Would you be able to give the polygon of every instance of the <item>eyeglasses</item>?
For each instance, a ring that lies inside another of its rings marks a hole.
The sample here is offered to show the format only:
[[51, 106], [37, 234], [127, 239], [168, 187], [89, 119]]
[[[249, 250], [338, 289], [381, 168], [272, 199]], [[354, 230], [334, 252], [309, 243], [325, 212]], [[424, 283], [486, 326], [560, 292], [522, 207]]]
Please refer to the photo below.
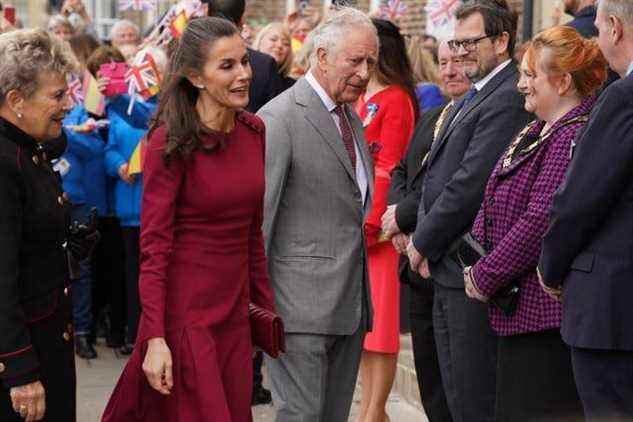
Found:
[[477, 50], [479, 42], [487, 38], [492, 38], [498, 35], [485, 35], [480, 37], [460, 40], [452, 40], [448, 41], [448, 46], [453, 52], [457, 52], [462, 46], [467, 52], [472, 52]]

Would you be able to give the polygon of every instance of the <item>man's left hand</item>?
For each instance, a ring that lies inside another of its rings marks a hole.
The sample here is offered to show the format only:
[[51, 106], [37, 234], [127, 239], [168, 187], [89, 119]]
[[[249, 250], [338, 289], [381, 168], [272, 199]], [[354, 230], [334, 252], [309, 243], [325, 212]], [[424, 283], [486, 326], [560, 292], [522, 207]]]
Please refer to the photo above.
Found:
[[401, 231], [397, 224], [396, 219], [396, 211], [397, 205], [394, 204], [387, 207], [387, 209], [383, 215], [381, 219], [382, 223], [382, 230], [386, 236], [391, 237], [401, 232]]
[[422, 255], [419, 253], [413, 244], [411, 237], [407, 246], [407, 254], [409, 261], [410, 267], [412, 271], [417, 272], [420, 264], [423, 259]]

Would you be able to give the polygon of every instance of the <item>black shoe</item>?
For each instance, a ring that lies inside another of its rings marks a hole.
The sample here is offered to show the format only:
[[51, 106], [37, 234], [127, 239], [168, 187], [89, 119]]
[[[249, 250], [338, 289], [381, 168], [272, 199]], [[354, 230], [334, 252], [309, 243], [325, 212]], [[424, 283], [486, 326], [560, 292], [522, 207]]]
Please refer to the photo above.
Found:
[[126, 343], [118, 349], [119, 354], [127, 356], [132, 354], [134, 347], [134, 345], [132, 344]]
[[254, 406], [259, 405], [268, 404], [272, 403], [272, 397], [271, 392], [260, 385], [253, 388], [252, 398], [251, 405]]
[[75, 352], [80, 358], [87, 359], [96, 359], [97, 355], [96, 351], [90, 342], [87, 335], [77, 335], [75, 338]]

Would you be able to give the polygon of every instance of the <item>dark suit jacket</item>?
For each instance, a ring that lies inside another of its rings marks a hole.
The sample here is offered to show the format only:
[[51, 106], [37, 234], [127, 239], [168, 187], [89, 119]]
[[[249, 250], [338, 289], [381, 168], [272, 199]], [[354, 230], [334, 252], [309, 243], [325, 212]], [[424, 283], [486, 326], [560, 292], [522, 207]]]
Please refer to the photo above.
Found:
[[[396, 222], [403, 233], [408, 234], [414, 231], [416, 226], [424, 169], [422, 165], [422, 160], [431, 147], [435, 125], [440, 116], [445, 104], [441, 106], [433, 108], [424, 113], [416, 127], [406, 153], [398, 165], [393, 169], [388, 200], [389, 205], [396, 204]], [[429, 282], [424, 280], [419, 275], [411, 271], [407, 257], [401, 255], [399, 268], [400, 280], [405, 283], [412, 284], [425, 284]]]
[[578, 31], [583, 37], [587, 38], [598, 37], [598, 31], [594, 23], [596, 16], [596, 6], [588, 6], [579, 11], [572, 21], [568, 22], [567, 25], [572, 27]]
[[258, 110], [284, 90], [285, 85], [279, 73], [277, 65], [275, 61], [271, 56], [249, 48], [248, 50], [253, 76], [249, 92], [250, 100], [246, 110], [255, 114]]
[[593, 110], [584, 132], [577, 140], [577, 146], [565, 180], [555, 196], [550, 219], [550, 226], [545, 236], [539, 267], [547, 284], [554, 286], [564, 281], [562, 334], [565, 342], [573, 347], [633, 351], [633, 307], [631, 303], [633, 290], [633, 74], [624, 79], [614, 82], [602, 94]]
[[524, 108], [524, 97], [517, 92], [518, 72], [515, 63], [510, 63], [489, 81], [459, 113], [454, 123], [450, 124], [458, 109], [448, 116], [431, 150], [422, 189], [422, 198], [418, 214], [418, 223], [413, 239], [416, 250], [429, 259], [433, 280], [446, 287], [463, 288], [462, 270], [454, 256], [453, 250], [461, 238], [471, 227], [481, 204], [486, 183], [499, 157], [515, 136], [530, 120], [531, 116]]

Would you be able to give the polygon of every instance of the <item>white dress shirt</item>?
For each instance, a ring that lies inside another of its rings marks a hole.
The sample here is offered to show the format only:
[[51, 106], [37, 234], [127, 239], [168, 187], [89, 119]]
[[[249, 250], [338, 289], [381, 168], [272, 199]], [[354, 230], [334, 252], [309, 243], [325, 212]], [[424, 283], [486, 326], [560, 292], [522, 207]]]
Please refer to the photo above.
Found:
[[500, 64], [494, 69], [485, 77], [481, 80], [475, 83], [474, 85], [478, 92], [480, 92], [490, 80], [491, 80], [507, 66], [511, 63], [512, 59], [509, 59]]
[[[341, 134], [339, 115], [334, 111], [338, 105], [333, 101], [310, 71], [308, 71], [305, 76], [306, 81], [307, 81], [317, 94], [329, 112], [334, 121], [336, 126]], [[362, 196], [363, 204], [365, 204], [368, 191], [368, 177], [358, 144], [358, 140], [353, 130], [352, 129], [355, 151], [357, 159], [356, 162], [356, 180]], [[352, 127], [351, 122], [348, 122], [348, 124]]]

